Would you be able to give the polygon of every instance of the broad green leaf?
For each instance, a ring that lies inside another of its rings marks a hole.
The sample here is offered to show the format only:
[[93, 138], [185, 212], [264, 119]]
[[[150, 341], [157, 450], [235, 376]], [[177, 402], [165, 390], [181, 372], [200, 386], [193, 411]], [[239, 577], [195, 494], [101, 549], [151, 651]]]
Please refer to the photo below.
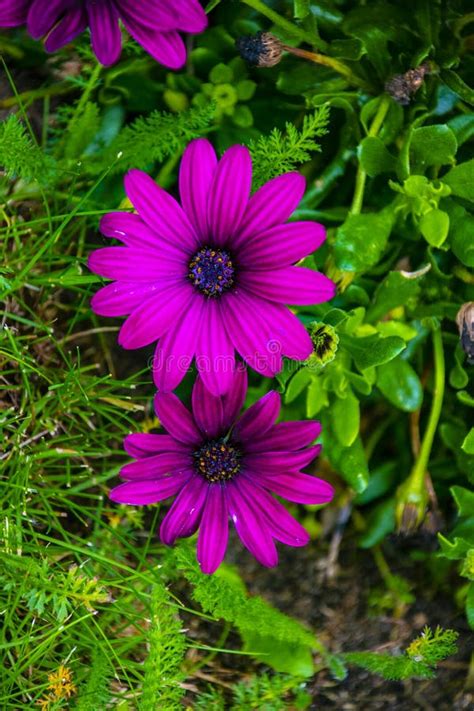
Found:
[[343, 447], [333, 442], [330, 448], [330, 457], [332, 464], [354, 490], [358, 493], [362, 493], [367, 487], [369, 480], [369, 473], [366, 455], [360, 437], [357, 437], [353, 444], [349, 447]]
[[340, 337], [340, 342], [350, 353], [353, 357], [358, 368], [362, 371], [373, 366], [378, 366], [393, 359], [406, 348], [406, 344], [401, 338], [394, 336], [383, 338], [377, 335], [370, 336], [362, 338], [356, 338], [342, 333]]
[[436, 247], [440, 247], [445, 241], [448, 235], [450, 222], [448, 213], [438, 209], [433, 209], [422, 216], [419, 222], [419, 227], [422, 234], [430, 245]]
[[367, 522], [368, 526], [366, 530], [359, 540], [359, 546], [362, 548], [368, 548], [372, 547], [384, 539], [387, 535], [395, 530], [395, 499], [391, 498], [377, 505], [371, 512]]
[[356, 215], [350, 215], [344, 223], [338, 230], [334, 248], [334, 255], [337, 267], [342, 270], [363, 273], [378, 262], [386, 246], [393, 224], [393, 214], [388, 210], [376, 213], [368, 213]]
[[469, 516], [473, 514], [474, 510], [474, 492], [460, 486], [454, 486], [449, 489], [455, 500], [459, 515], [462, 516]]
[[377, 367], [377, 386], [388, 400], [396, 407], [406, 412], [413, 412], [420, 408], [423, 397], [423, 389], [417, 374], [409, 363], [399, 358], [398, 358]]
[[312, 376], [309, 370], [305, 367], [303, 367], [292, 377], [287, 386], [285, 397], [285, 402], [290, 403], [308, 386], [312, 379]]
[[373, 297], [373, 304], [369, 309], [367, 313], [367, 320], [372, 322], [379, 319], [393, 309], [401, 305], [410, 305], [410, 302], [415, 302], [420, 292], [420, 281], [422, 276], [414, 278], [407, 278], [399, 271], [391, 271], [387, 276], [379, 285], [376, 290]]
[[382, 173], [391, 172], [395, 172], [397, 161], [395, 157], [388, 151], [383, 142], [379, 137], [367, 136], [360, 144], [358, 148], [358, 155], [360, 164], [362, 168], [370, 177], [374, 177]]
[[[474, 454], [474, 426], [469, 432], [465, 438], [461, 446], [461, 447], [465, 453], [469, 454]], [[474, 508], [473, 511], [474, 513]]]
[[425, 168], [432, 165], [444, 165], [454, 163], [455, 156], [457, 149], [457, 143], [456, 138], [453, 132], [446, 124], [440, 125], [424, 126], [413, 130], [411, 139], [410, 150], [412, 161], [416, 172], [424, 172]]
[[442, 181], [450, 187], [453, 194], [470, 201], [474, 203], [474, 158], [472, 160], [462, 163], [451, 169], [447, 174], [442, 177]]
[[455, 134], [458, 145], [459, 146], [468, 141], [474, 136], [474, 114], [461, 114], [450, 120], [447, 124]]
[[370, 479], [367, 488], [355, 498], [354, 503], [358, 506], [363, 506], [370, 503], [386, 494], [393, 486], [397, 477], [396, 465], [395, 461], [392, 461], [383, 463], [371, 471]]
[[449, 540], [441, 534], [438, 534], [438, 538], [440, 543], [441, 553], [443, 556], [451, 560], [458, 560], [463, 558], [472, 547], [472, 543], [471, 542], [459, 537], [455, 537], [453, 542]]
[[251, 653], [263, 663], [270, 666], [277, 671], [306, 678], [314, 675], [314, 667], [311, 650], [310, 648], [301, 644], [293, 644], [288, 642], [246, 631], [244, 637], [244, 651]]
[[341, 444], [346, 447], [351, 446], [359, 433], [360, 423], [360, 411], [359, 402], [349, 387], [345, 398], [336, 398], [330, 409], [330, 414], [332, 421], [332, 428]]
[[468, 587], [467, 591], [466, 602], [466, 615], [468, 623], [471, 629], [474, 629], [474, 582], [471, 582]]
[[461, 99], [474, 106], [474, 90], [462, 80], [457, 73], [450, 69], [443, 69], [441, 72], [441, 78], [450, 89], [458, 95]]

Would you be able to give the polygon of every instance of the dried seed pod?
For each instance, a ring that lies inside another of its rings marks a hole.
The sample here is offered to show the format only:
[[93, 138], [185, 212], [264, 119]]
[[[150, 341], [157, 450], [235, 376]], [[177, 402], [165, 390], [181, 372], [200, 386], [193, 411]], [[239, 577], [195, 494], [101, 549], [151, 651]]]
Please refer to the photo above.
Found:
[[236, 41], [236, 47], [241, 57], [249, 63], [259, 67], [272, 67], [280, 62], [283, 52], [284, 45], [277, 37], [270, 33], [261, 31], [253, 36], [245, 36], [239, 37]]
[[461, 345], [467, 356], [468, 363], [474, 364], [474, 302], [468, 302], [463, 304], [457, 314], [456, 319], [460, 335]]
[[404, 73], [393, 77], [385, 84], [385, 89], [400, 105], [408, 105], [413, 94], [416, 93], [423, 83], [425, 75], [431, 71], [429, 63], [424, 63], [415, 69], [411, 69]]

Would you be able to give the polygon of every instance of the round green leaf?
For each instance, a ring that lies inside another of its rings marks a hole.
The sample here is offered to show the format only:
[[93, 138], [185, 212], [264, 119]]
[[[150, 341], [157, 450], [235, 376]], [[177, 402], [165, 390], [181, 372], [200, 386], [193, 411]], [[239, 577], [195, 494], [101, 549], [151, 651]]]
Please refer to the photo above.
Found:
[[395, 359], [378, 367], [377, 372], [377, 385], [385, 397], [396, 407], [406, 412], [411, 412], [417, 410], [421, 405], [423, 397], [423, 390], [418, 376], [410, 364], [403, 360], [399, 359]]

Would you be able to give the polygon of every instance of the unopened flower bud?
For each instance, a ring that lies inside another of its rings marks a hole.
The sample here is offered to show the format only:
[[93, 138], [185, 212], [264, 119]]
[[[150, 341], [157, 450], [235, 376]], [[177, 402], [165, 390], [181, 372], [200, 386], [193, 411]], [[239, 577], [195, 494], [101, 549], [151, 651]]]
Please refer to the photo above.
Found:
[[261, 31], [253, 36], [241, 36], [236, 41], [236, 47], [241, 57], [249, 63], [259, 67], [271, 67], [279, 63], [281, 59], [283, 51], [283, 44], [277, 37], [270, 33]]
[[339, 338], [334, 328], [330, 325], [319, 322], [312, 322], [309, 327], [309, 332], [313, 345], [313, 351], [305, 363], [309, 366], [313, 366], [323, 367], [334, 360], [338, 346]]
[[459, 310], [456, 317], [456, 322], [458, 326], [461, 343], [461, 345], [467, 356], [468, 363], [474, 364], [474, 302], [467, 302]]

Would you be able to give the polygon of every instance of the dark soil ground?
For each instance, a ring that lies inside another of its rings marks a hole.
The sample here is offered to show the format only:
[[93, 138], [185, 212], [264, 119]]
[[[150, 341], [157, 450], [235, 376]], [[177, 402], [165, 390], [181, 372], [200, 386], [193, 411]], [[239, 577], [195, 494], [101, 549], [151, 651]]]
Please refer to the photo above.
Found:
[[[469, 661], [472, 650], [472, 638], [462, 610], [456, 609], [452, 600], [452, 591], [427, 587], [423, 579], [427, 567], [418, 565], [410, 556], [410, 541], [393, 537], [384, 551], [392, 572], [405, 578], [416, 598], [416, 602], [405, 606], [401, 614], [395, 617], [392, 610], [377, 610], [369, 601], [374, 597], [382, 599], [386, 589], [370, 551], [361, 550], [349, 533], [342, 544], [333, 576], [328, 580], [324, 546], [316, 541], [303, 549], [291, 549], [280, 546], [280, 565], [274, 570], [264, 569], [236, 544], [231, 547], [229, 559], [237, 564], [250, 592], [260, 595], [284, 612], [311, 626], [332, 652], [363, 650], [393, 652], [405, 649], [413, 638], [419, 635], [426, 623], [433, 628], [439, 625], [457, 630], [460, 636], [458, 653], [439, 666], [435, 679], [424, 679], [401, 682], [390, 682], [351, 665], [346, 681], [336, 682], [326, 670], [317, 674], [306, 686], [312, 697], [311, 710], [336, 709], [343, 711], [414, 710], [458, 711], [474, 708], [474, 686], [468, 682]], [[202, 669], [203, 682], [221, 683], [224, 689], [236, 679], [236, 672], [243, 678], [256, 668], [249, 665], [248, 658], [231, 655], [217, 655], [210, 666]], [[190, 634], [200, 636], [195, 617], [191, 624]], [[233, 645], [230, 637], [225, 646]], [[206, 627], [208, 642], [210, 629]]]

